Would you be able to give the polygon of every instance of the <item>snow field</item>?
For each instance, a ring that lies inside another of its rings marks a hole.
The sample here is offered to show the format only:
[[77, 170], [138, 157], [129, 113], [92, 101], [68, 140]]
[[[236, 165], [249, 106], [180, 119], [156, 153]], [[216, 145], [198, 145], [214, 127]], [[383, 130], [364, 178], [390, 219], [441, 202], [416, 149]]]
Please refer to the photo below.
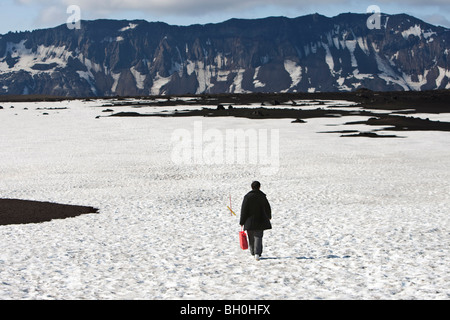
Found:
[[[36, 105], [55, 106], [51, 103], [25, 104], [14, 103], [15, 108], [0, 110], [0, 149], [0, 193], [2, 198], [15, 198], [94, 206], [100, 209], [100, 213], [36, 224], [0, 226], [0, 299], [433, 299], [449, 299], [449, 259], [449, 135], [441, 132], [405, 132], [406, 139], [340, 138], [338, 134], [316, 132], [339, 129], [339, 124], [348, 121], [342, 118], [309, 119], [306, 124], [291, 124], [289, 120], [257, 120], [226, 118], [95, 118], [103, 108], [93, 108], [98, 102], [72, 102], [63, 102], [68, 110], [35, 110]], [[174, 165], [170, 160], [172, 132], [178, 128], [192, 129], [193, 121], [202, 121], [205, 128], [269, 128], [280, 129], [280, 168], [275, 176], [263, 176], [257, 165]], [[243, 197], [254, 179], [259, 179], [273, 209], [273, 230], [265, 231], [263, 260], [257, 262], [238, 246], [238, 217], [231, 216], [226, 207], [231, 194], [233, 208], [238, 215]]]

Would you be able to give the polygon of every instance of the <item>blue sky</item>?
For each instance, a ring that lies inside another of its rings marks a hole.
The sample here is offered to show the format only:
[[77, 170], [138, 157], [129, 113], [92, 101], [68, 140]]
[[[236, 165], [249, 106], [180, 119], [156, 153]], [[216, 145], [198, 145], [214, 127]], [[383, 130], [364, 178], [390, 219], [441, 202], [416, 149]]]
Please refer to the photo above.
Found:
[[343, 12], [349, 12], [364, 13], [370, 5], [377, 5], [383, 13], [393, 14], [398, 13], [406, 13], [417, 17], [430, 23], [450, 27], [450, 0], [399, 0], [395, 1], [385, 0], [358, 1], [352, 0], [279, 0], [275, 1], [263, 0], [0, 0], [0, 35], [12, 31], [20, 31], [51, 27], [65, 23], [70, 16], [67, 12], [67, 8], [71, 5], [77, 5], [80, 9], [81, 19], [91, 20], [100, 18], [121, 19], [144, 19], [150, 21], [163, 21], [170, 24], [185, 25], [200, 23], [216, 23], [232, 18], [260, 18], [270, 16], [279, 16], [296, 17], [316, 12], [331, 17]]

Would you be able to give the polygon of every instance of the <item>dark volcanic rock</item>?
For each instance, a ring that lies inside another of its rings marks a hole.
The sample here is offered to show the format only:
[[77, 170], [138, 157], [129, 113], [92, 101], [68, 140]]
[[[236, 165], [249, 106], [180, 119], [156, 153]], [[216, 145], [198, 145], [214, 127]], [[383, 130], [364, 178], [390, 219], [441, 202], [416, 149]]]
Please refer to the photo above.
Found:
[[293, 123], [305, 123], [307, 122], [301, 119], [298, 118], [290, 122]]
[[413, 131], [427, 131], [431, 130], [438, 131], [450, 131], [450, 122], [432, 121], [432, 120], [413, 117], [402, 116], [392, 115], [387, 116], [373, 117], [368, 119], [367, 121], [361, 121], [349, 122], [345, 124], [363, 124], [377, 126], [389, 126], [384, 129], [386, 130], [407, 131], [415, 130]]
[[94, 213], [98, 213], [98, 209], [91, 207], [60, 204], [55, 203], [13, 199], [0, 199], [0, 225], [18, 224], [37, 223], [48, 221], [55, 219], [61, 219], [78, 216], [82, 214]]
[[381, 135], [374, 132], [358, 132], [360, 133], [350, 134], [344, 134], [340, 136], [343, 137], [361, 137], [378, 138], [401, 138], [401, 137], [394, 135]]

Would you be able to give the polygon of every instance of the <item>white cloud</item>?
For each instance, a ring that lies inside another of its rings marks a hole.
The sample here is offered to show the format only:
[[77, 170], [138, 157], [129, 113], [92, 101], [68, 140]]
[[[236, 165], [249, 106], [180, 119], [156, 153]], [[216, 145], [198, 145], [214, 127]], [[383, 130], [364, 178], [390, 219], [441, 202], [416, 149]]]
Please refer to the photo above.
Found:
[[65, 9], [70, 5], [76, 5], [80, 7], [83, 19], [90, 19], [116, 17], [130, 18], [134, 15], [138, 18], [148, 17], [150, 21], [156, 19], [164, 21], [169, 17], [179, 17], [190, 18], [193, 23], [197, 22], [196, 18], [215, 17], [215, 20], [226, 19], [233, 17], [251, 17], [273, 15], [298, 16], [310, 13], [316, 12], [329, 16], [344, 12], [366, 12], [366, 8], [370, 5], [375, 4], [380, 7], [382, 12], [389, 13], [405, 12], [420, 17], [428, 17], [430, 24], [437, 20], [441, 24], [449, 23], [445, 16], [450, 16], [450, 0], [399, 0], [395, 1], [389, 0], [313, 0], [224, 0], [90, 0], [13, 0], [18, 4], [25, 6], [37, 6], [41, 12], [38, 22], [45, 23], [50, 23], [53, 19], [59, 21], [66, 16]]
[[[223, 10], [231, 11], [238, 10], [270, 4], [271, 1], [263, 0], [253, 0], [249, 1], [235, 0], [183, 0], [150, 0], [146, 1], [132, 0], [98, 0], [94, 1], [90, 0], [80, 0], [76, 1], [70, 0], [63, 0], [67, 4], [78, 4], [82, 10], [90, 10], [103, 12], [110, 11], [114, 11], [127, 10], [132, 11], [143, 10], [150, 14], [188, 15], [200, 15], [215, 12], [219, 12]], [[281, 2], [296, 2], [292, 1], [281, 0]]]
[[61, 10], [61, 7], [53, 5], [51, 5], [43, 8], [40, 13], [37, 17], [36, 20], [36, 24], [40, 26], [44, 26], [51, 25], [55, 26], [66, 22], [68, 16], [67, 15], [65, 11]]
[[443, 26], [449, 28], [450, 26], [450, 21], [446, 16], [439, 14], [433, 14], [429, 15], [426, 15], [422, 17], [419, 18], [421, 18], [425, 21], [426, 21], [434, 25]]
[[180, 14], [203, 14], [213, 12], [219, 12], [223, 10], [232, 11], [237, 11], [248, 8], [255, 8], [265, 6], [275, 7], [276, 6], [296, 8], [324, 6], [329, 5], [339, 5], [345, 11], [349, 11], [348, 8], [356, 7], [361, 8], [358, 12], [364, 12], [364, 8], [371, 4], [375, 4], [382, 8], [385, 5], [395, 5], [404, 8], [406, 12], [412, 7], [429, 7], [431, 6], [443, 8], [446, 10], [450, 10], [450, 1], [446, 0], [399, 0], [395, 1], [389, 0], [364, 1], [346, 0], [275, 0], [213, 0], [148, 0], [144, 1], [140, 0], [59, 0], [15, 0], [18, 4], [38, 4], [44, 6], [77, 5], [84, 10], [105, 12], [108, 11], [127, 10], [132, 11], [139, 10], [143, 10], [149, 13]]

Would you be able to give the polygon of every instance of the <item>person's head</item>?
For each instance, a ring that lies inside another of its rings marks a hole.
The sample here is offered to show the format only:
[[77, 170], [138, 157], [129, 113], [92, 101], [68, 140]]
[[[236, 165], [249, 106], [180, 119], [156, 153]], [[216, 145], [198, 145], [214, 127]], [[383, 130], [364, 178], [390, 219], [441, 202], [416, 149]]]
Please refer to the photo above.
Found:
[[252, 190], [259, 190], [261, 185], [260, 182], [256, 181], [253, 181], [251, 185]]

